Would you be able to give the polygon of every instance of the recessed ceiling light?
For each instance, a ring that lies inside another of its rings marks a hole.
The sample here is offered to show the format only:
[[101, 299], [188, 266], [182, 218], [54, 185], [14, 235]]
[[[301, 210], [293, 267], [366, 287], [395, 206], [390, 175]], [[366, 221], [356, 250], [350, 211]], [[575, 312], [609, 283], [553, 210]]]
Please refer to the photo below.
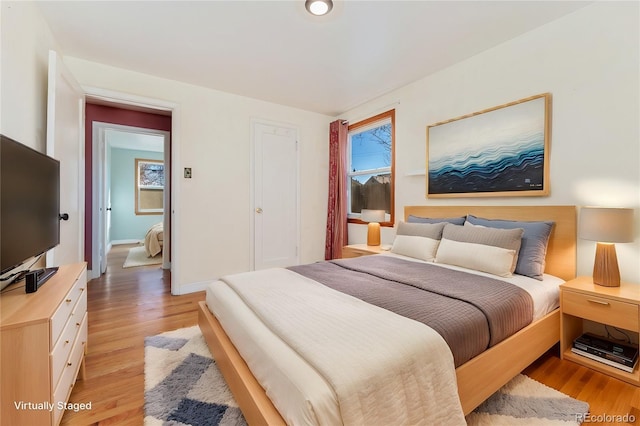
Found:
[[332, 0], [306, 0], [305, 5], [306, 9], [312, 14], [317, 16], [321, 16], [327, 14], [332, 9], [333, 5]]

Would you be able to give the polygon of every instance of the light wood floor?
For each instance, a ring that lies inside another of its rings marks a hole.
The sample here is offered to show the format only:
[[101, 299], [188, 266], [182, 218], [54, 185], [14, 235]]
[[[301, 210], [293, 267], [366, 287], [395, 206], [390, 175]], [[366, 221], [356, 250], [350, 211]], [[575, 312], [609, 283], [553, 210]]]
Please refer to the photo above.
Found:
[[[86, 411], [66, 411], [62, 421], [63, 425], [142, 425], [144, 413], [144, 338], [162, 332], [197, 324], [197, 302], [204, 299], [204, 292], [172, 297], [170, 293], [170, 273], [160, 269], [159, 265], [126, 269], [122, 268], [129, 246], [116, 246], [109, 255], [107, 273], [99, 279], [90, 281], [88, 287], [89, 341], [86, 362], [86, 378], [75, 383], [70, 402], [79, 403], [91, 402], [93, 409]], [[640, 389], [557, 357], [557, 348], [550, 351], [523, 372], [530, 377], [560, 391], [589, 403], [593, 415], [632, 414], [640, 425]]]

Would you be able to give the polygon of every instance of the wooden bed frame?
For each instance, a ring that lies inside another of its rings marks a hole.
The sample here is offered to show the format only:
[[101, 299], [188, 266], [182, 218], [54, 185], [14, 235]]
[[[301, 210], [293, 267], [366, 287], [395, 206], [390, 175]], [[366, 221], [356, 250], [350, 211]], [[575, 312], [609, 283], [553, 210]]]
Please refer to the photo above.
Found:
[[[459, 394], [465, 416], [559, 341], [560, 327], [559, 310], [555, 310], [502, 342], [460, 366], [456, 370]], [[576, 271], [576, 206], [407, 206], [404, 213], [405, 219], [410, 215], [425, 217], [452, 217], [470, 214], [485, 218], [531, 221], [550, 220], [555, 222], [548, 247], [545, 272], [567, 280], [574, 278]], [[215, 360], [249, 425], [285, 425], [285, 422], [253, 375], [222, 327], [203, 301], [199, 303], [199, 325]]]

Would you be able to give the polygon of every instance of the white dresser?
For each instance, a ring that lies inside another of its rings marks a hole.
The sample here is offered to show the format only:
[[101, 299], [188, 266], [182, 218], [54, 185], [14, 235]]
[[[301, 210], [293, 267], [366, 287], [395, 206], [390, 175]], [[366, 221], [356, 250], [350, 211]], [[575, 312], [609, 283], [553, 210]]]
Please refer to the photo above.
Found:
[[87, 292], [86, 263], [61, 266], [56, 274], [34, 293], [25, 294], [24, 282], [6, 288], [0, 296], [0, 374], [1, 378], [0, 409], [0, 425], [59, 425], [76, 378], [84, 376], [84, 358], [87, 342]]

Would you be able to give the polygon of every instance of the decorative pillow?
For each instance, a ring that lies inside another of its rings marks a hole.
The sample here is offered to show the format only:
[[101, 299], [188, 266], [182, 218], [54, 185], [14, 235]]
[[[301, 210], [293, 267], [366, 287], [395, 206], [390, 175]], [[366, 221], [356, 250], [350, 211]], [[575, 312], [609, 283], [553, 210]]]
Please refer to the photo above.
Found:
[[461, 217], [443, 218], [432, 218], [420, 217], [412, 215], [409, 215], [407, 222], [414, 223], [451, 223], [457, 225], [463, 225], [466, 219], [465, 215]]
[[391, 252], [402, 255], [427, 261], [433, 261], [439, 244], [439, 240], [425, 237], [408, 235], [396, 235], [391, 250]]
[[397, 228], [396, 235], [408, 235], [424, 237], [431, 238], [437, 240], [441, 240], [442, 232], [446, 224], [445, 222], [437, 223], [408, 223], [400, 221]]
[[514, 250], [488, 245], [455, 241], [443, 238], [440, 242], [437, 252], [435, 262], [440, 263], [454, 265], [485, 272], [503, 277], [507, 277], [512, 276], [512, 268], [516, 254]]
[[472, 224], [485, 226], [500, 229], [509, 229], [520, 228], [524, 229], [521, 246], [518, 256], [515, 273], [520, 275], [524, 275], [535, 279], [542, 280], [545, 267], [545, 259], [549, 240], [552, 229], [555, 223], [551, 221], [526, 221], [492, 220], [480, 218], [468, 214], [467, 221]]
[[513, 264], [510, 272], [513, 273], [517, 263], [518, 253], [520, 249], [522, 236], [524, 232], [523, 228], [509, 229], [499, 229], [474, 226], [462, 226], [447, 224], [444, 229], [442, 239], [446, 239], [456, 241], [498, 247], [514, 251]]

